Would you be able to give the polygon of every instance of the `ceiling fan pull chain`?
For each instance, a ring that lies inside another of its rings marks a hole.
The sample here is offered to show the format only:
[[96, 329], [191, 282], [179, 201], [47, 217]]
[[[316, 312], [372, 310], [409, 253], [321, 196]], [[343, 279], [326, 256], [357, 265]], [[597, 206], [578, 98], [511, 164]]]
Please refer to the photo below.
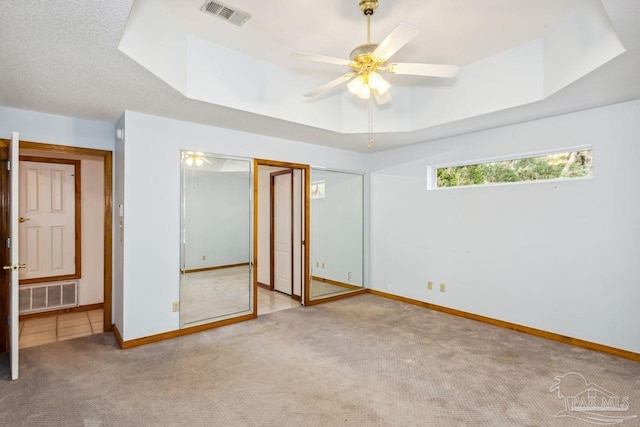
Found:
[[370, 27], [371, 19], [371, 15], [366, 15], [367, 19], [367, 44], [370, 44], [371, 42], [371, 36]]

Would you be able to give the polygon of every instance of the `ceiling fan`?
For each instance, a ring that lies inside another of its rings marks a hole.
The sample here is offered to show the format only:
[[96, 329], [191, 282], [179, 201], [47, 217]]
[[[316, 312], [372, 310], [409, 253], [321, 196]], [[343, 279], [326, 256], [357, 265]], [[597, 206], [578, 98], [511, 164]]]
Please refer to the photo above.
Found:
[[204, 158], [204, 153], [200, 152], [187, 151], [182, 153], [183, 160], [187, 166], [191, 166], [195, 165], [197, 167], [201, 166], [205, 163], [212, 164], [205, 156]]
[[438, 77], [454, 77], [460, 67], [453, 65], [415, 63], [387, 63], [390, 58], [415, 36], [419, 32], [416, 27], [406, 24], [399, 24], [392, 31], [380, 44], [371, 43], [370, 36], [370, 24], [371, 18], [378, 6], [378, 0], [359, 0], [360, 11], [367, 17], [367, 43], [356, 47], [350, 54], [350, 60], [305, 53], [294, 53], [293, 57], [305, 60], [340, 65], [350, 67], [352, 71], [306, 94], [307, 97], [313, 97], [345, 82], [351, 80], [347, 86], [350, 92], [363, 99], [369, 99], [373, 95], [379, 104], [384, 104], [391, 101], [391, 96], [389, 92], [390, 85], [377, 71], [385, 71], [392, 74]]

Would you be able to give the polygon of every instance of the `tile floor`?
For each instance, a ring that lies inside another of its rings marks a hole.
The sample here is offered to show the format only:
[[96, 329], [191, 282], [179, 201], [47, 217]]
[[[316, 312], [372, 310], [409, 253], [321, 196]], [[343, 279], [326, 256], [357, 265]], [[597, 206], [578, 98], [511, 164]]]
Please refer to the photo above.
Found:
[[65, 314], [47, 317], [42, 317], [25, 320], [20, 322], [19, 344], [19, 348], [26, 348], [49, 343], [100, 333], [103, 331], [103, 309], [89, 311], [69, 313]]
[[261, 315], [301, 306], [300, 302], [294, 299], [289, 296], [276, 291], [271, 291], [258, 287], [258, 315]]

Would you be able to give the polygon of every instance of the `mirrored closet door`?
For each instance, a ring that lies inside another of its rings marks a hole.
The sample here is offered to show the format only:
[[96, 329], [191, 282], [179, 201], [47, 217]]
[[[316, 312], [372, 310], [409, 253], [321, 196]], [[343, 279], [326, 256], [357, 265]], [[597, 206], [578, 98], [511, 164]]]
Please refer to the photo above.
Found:
[[310, 235], [311, 244], [310, 267], [311, 275], [309, 287], [309, 300], [314, 301], [360, 290], [364, 287], [363, 273], [364, 269], [363, 244], [363, 226], [364, 176], [361, 174], [311, 168], [310, 213], [311, 218]]
[[222, 157], [193, 151], [181, 151], [181, 197], [182, 201], [181, 224], [181, 264], [180, 327], [184, 328], [252, 314], [253, 310], [252, 249], [253, 216], [252, 207], [252, 160]]

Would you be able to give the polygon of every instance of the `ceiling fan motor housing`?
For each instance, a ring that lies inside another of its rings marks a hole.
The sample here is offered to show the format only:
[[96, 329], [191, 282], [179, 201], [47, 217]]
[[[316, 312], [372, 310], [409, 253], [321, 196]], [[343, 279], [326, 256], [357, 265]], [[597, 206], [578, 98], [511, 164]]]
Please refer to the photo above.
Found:
[[359, 5], [360, 8], [364, 15], [369, 15], [367, 16], [373, 15], [378, 6], [378, 0], [360, 0]]
[[385, 61], [384, 60], [373, 55], [373, 53], [378, 46], [378, 44], [363, 44], [352, 50], [350, 54], [350, 58], [353, 62], [352, 67], [355, 71], [360, 72], [365, 71], [372, 72], [377, 70], [377, 68], [383, 66]]

